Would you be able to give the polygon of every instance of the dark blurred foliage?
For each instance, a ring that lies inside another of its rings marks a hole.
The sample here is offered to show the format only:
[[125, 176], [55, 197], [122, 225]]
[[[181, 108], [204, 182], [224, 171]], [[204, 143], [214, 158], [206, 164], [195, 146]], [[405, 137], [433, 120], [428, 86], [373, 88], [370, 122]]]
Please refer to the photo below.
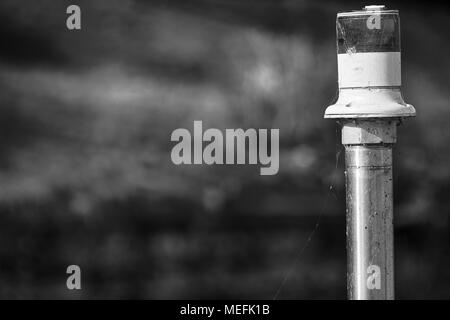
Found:
[[[337, 96], [335, 13], [363, 7], [358, 1], [240, 1], [234, 0], [148, 1], [1, 1], [0, 13], [0, 298], [273, 298], [278, 290], [278, 298], [345, 298], [345, 198], [339, 128], [331, 121], [323, 119], [323, 111]], [[418, 109], [418, 118], [406, 121], [400, 129], [395, 162], [396, 286], [398, 298], [450, 298], [450, 239], [448, 218], [450, 211], [450, 141], [449, 44], [449, 9], [438, 3], [401, 2], [385, 4], [401, 11], [404, 97]], [[275, 176], [260, 176], [256, 166], [174, 166], [170, 159], [172, 130], [182, 127], [192, 130], [193, 120], [203, 120], [204, 127], [231, 128], [280, 128], [280, 173]], [[71, 264], [81, 265], [83, 290], [77, 292], [66, 290], [66, 267]], [[65, 25], [67, 5], [80, 4], [82, 11], [82, 31], [68, 31]]]

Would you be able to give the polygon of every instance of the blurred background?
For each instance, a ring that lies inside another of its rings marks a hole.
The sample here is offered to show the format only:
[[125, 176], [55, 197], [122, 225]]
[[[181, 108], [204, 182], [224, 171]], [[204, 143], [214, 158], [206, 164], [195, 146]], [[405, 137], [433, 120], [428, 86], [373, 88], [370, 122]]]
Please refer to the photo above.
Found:
[[[201, 298], [304, 299], [346, 299], [345, 196], [340, 128], [332, 121], [323, 119], [324, 109], [337, 98], [337, 75], [335, 37], [335, 13], [374, 4], [356, 1], [270, 0], [105, 1], [0, 1], [0, 298], [145, 298], [154, 299]], [[449, 50], [450, 10], [439, 2], [384, 1], [388, 8], [401, 10], [404, 98], [418, 109], [418, 118], [406, 121], [400, 129], [395, 154], [395, 237], [396, 298], [450, 298], [450, 133]], [[193, 120], [202, 120], [204, 128], [280, 128], [280, 172], [274, 176], [259, 176], [259, 166], [177, 166], [171, 163], [171, 132], [178, 127], [192, 130]], [[82, 291], [66, 289], [66, 268], [73, 263], [82, 268]], [[81, 6], [81, 31], [69, 31], [66, 27], [66, 7], [72, 3]]]

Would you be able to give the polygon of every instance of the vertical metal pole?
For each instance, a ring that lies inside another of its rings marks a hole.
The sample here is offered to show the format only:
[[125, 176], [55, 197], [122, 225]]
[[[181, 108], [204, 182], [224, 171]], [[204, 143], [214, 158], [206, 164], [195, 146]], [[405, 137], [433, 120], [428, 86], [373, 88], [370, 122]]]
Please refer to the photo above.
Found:
[[326, 109], [325, 118], [337, 119], [342, 125], [342, 143], [345, 147], [346, 175], [347, 267], [347, 290], [349, 299], [394, 299], [394, 253], [393, 208], [392, 152], [396, 139], [398, 123], [404, 118], [415, 116], [415, 108], [403, 101], [401, 89], [400, 20], [398, 10], [388, 10], [383, 6], [367, 6], [363, 10], [338, 13], [336, 22], [337, 40], [339, 96], [337, 102]]
[[[392, 173], [392, 149], [395, 142], [396, 126], [395, 120], [390, 122], [380, 121], [359, 121], [357, 122], [344, 124], [342, 137], [345, 148], [346, 175], [347, 229], [347, 286], [349, 299], [374, 299], [381, 300], [394, 299], [394, 259], [393, 236], [393, 196]], [[365, 135], [369, 131], [376, 133], [369, 136]]]

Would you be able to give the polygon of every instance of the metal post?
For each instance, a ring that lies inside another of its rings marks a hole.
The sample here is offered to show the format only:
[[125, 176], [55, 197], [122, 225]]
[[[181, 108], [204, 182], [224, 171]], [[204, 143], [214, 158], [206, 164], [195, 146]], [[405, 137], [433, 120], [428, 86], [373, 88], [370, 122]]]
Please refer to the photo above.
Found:
[[384, 6], [367, 6], [364, 10], [340, 13], [337, 16], [337, 42], [338, 52], [339, 98], [336, 104], [328, 107], [324, 117], [338, 119], [342, 126], [342, 143], [345, 147], [347, 220], [347, 287], [349, 299], [394, 299], [394, 249], [393, 218], [392, 150], [396, 141], [397, 127], [402, 118], [415, 116], [415, 108], [403, 101], [400, 90], [401, 85], [400, 58], [400, 33], [398, 10], [385, 10]]
[[[345, 147], [347, 203], [347, 252], [348, 266], [347, 270], [348, 292], [349, 299], [394, 299], [393, 222], [392, 165], [392, 149], [396, 134], [396, 121], [357, 121], [356, 123], [343, 123], [342, 141]], [[371, 135], [365, 135], [369, 131], [376, 133]]]

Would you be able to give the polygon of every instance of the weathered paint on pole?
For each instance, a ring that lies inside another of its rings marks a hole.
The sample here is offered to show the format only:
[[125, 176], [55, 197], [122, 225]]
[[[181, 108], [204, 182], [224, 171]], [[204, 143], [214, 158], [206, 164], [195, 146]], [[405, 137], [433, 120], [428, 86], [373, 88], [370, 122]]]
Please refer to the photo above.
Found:
[[399, 15], [397, 10], [385, 10], [384, 6], [369, 6], [360, 11], [345, 12], [337, 14], [337, 41], [339, 98], [335, 104], [327, 108], [324, 118], [335, 118], [342, 126], [342, 142], [345, 148], [346, 201], [347, 205], [346, 219], [347, 223], [347, 290], [349, 299], [394, 299], [394, 248], [393, 213], [392, 151], [396, 141], [397, 127], [402, 118], [416, 116], [414, 107], [404, 102], [401, 93], [401, 73], [400, 30]]

